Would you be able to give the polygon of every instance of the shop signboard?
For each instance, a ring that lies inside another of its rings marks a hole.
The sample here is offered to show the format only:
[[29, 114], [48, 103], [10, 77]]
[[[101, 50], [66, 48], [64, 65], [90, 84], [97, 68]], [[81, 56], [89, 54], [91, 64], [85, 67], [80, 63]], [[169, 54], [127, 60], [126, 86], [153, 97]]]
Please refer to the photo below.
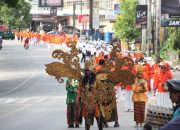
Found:
[[147, 5], [137, 5], [136, 10], [136, 23], [137, 27], [146, 28], [147, 28]]
[[52, 6], [63, 7], [63, 0], [39, 0], [39, 7], [51, 7]]
[[120, 10], [121, 6], [121, 3], [117, 2], [119, 3], [115, 3], [114, 6], [114, 13], [117, 14], [121, 14], [121, 8]]
[[50, 16], [53, 17], [57, 16], [57, 7], [55, 6], [51, 6], [50, 9]]
[[87, 14], [82, 14], [78, 16], [78, 19], [79, 23], [88, 23], [89, 21], [89, 15]]
[[161, 0], [161, 14], [168, 14], [169, 16], [169, 18], [180, 18], [180, 0]]
[[161, 21], [161, 26], [164, 27], [179, 27], [180, 25], [180, 19], [164, 19], [162, 20]]

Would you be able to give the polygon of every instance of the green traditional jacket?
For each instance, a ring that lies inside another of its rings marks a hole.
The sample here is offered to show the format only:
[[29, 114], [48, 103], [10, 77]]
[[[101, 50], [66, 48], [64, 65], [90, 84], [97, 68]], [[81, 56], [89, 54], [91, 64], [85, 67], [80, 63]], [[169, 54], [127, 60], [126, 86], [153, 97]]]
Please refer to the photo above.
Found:
[[79, 86], [79, 81], [74, 79], [68, 79], [66, 83], [67, 97], [66, 102], [67, 104], [71, 103], [75, 103], [76, 102], [77, 90]]

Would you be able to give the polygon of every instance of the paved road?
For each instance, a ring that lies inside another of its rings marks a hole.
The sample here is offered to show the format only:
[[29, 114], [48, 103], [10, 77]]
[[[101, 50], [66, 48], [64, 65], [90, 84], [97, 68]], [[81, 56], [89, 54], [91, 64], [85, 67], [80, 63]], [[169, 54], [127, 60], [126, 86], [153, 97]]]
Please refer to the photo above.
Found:
[[[66, 95], [65, 84], [59, 84], [54, 78], [47, 75], [44, 70], [45, 69], [44, 65], [53, 61], [51, 54], [54, 49], [49, 49], [44, 45], [30, 45], [29, 50], [25, 50], [22, 43], [15, 41], [4, 41], [3, 49], [0, 52], [0, 130], [68, 130], [66, 122], [66, 103], [65, 105]], [[134, 130], [133, 112], [124, 113], [124, 100], [118, 102], [118, 109], [120, 128], [113, 128], [114, 123], [109, 124], [110, 127], [105, 129], [113, 130], [111, 129], [126, 130]], [[98, 130], [96, 123], [91, 130]], [[78, 129], [80, 130], [84, 130], [84, 124]]]

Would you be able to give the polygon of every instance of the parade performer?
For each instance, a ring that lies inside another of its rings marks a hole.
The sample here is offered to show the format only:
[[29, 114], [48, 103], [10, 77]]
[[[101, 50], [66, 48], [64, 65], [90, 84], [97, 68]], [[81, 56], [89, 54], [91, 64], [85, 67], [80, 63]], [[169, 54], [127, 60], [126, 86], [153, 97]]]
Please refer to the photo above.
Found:
[[[125, 112], [133, 112], [134, 111], [133, 104], [131, 98], [132, 100], [132, 93], [133, 95], [132, 86], [131, 85], [127, 85], [126, 87], [125, 85], [123, 89], [125, 93], [125, 100], [126, 98], [125, 107]], [[122, 67], [123, 70], [129, 70], [134, 74], [136, 74], [136, 71], [134, 66], [134, 62], [132, 61], [127, 61], [125, 58], [124, 63], [124, 65]]]
[[[116, 93], [114, 88], [115, 84], [110, 81], [106, 80], [103, 80], [99, 81], [99, 84], [102, 85], [102, 83], [105, 90], [106, 88], [107, 93], [106, 100], [105, 98], [102, 102], [103, 109], [104, 108], [103, 110], [106, 114], [106, 110], [110, 111], [112, 112], [108, 115], [104, 115], [103, 120], [103, 126], [107, 128], [108, 126], [108, 122], [115, 122], [114, 127], [119, 127], [118, 118], [117, 106], [116, 99]], [[101, 70], [107, 66], [108, 64], [114, 64], [112, 62], [114, 61], [110, 60], [108, 61], [105, 56], [105, 59], [99, 59], [99, 64], [97, 65], [96, 72], [98, 74], [104, 74], [100, 72], [102, 71]], [[110, 69], [109, 67], [109, 71], [113, 71], [112, 72], [114, 71], [113, 67], [114, 69], [113, 65], [112, 65]], [[111, 109], [108, 109], [109, 108]]]
[[[106, 119], [110, 119], [112, 113], [112, 109], [113, 109], [116, 103], [114, 99], [115, 96], [107, 93], [109, 92], [113, 92], [108, 90], [110, 89], [114, 90], [114, 85], [113, 83], [121, 82], [122, 86], [131, 85], [133, 84], [135, 80], [135, 76], [134, 75], [131, 71], [127, 70], [121, 70], [122, 63], [123, 61], [116, 58], [115, 54], [116, 50], [115, 46], [111, 53], [112, 61], [115, 63], [113, 64], [108, 64], [105, 68], [101, 69], [101, 73], [96, 73], [96, 64], [95, 57], [93, 57], [88, 61], [86, 61], [85, 66], [85, 68], [81, 68], [80, 63], [80, 61], [78, 55], [78, 50], [76, 47], [76, 42], [70, 41], [65, 44], [71, 49], [68, 53], [63, 51], [63, 50], [58, 49], [53, 51], [52, 56], [52, 57], [60, 60], [62, 62], [53, 62], [45, 65], [46, 67], [46, 72], [50, 75], [55, 77], [60, 84], [64, 81], [61, 77], [67, 77], [69, 78], [78, 80], [80, 83], [80, 96], [82, 103], [82, 114], [85, 119], [85, 128], [86, 130], [90, 130], [90, 126], [93, 125], [93, 121], [95, 117], [97, 120], [99, 130], [103, 130], [102, 123], [102, 117], [106, 117]], [[109, 99], [107, 100], [113, 100], [111, 104], [106, 104], [109, 105], [105, 107], [101, 104], [106, 101], [108, 97]], [[110, 71], [112, 67], [112, 65], [113, 65], [114, 71]]]
[[143, 78], [147, 81], [148, 89], [149, 93], [151, 90], [150, 84], [151, 72], [151, 67], [149, 63], [148, 64], [146, 59], [143, 59]]
[[79, 121], [78, 123], [80, 113], [78, 97], [78, 92], [79, 82], [78, 80], [69, 78], [66, 83], [67, 97], [66, 104], [67, 102], [67, 120], [68, 128], [73, 128], [74, 126], [75, 123], [75, 127], [78, 128], [79, 126]]
[[135, 82], [132, 86], [133, 93], [132, 100], [134, 103], [134, 120], [136, 123], [136, 127], [142, 127], [143, 122], [144, 124], [145, 114], [145, 109], [146, 103], [148, 99], [147, 95], [146, 94], [147, 90], [148, 92], [147, 84], [146, 80], [143, 77], [143, 72], [141, 66], [139, 66], [137, 72], [137, 79], [136, 77]]
[[90, 130], [90, 126], [93, 125], [94, 121], [94, 118], [96, 118], [99, 130], [103, 130], [102, 121], [102, 114], [100, 109], [101, 103], [98, 99], [97, 101], [97, 94], [96, 77], [95, 72], [94, 74], [91, 70], [87, 69], [86, 71], [85, 69], [85, 76], [83, 77], [82, 84], [82, 97], [81, 95], [83, 105], [82, 106], [82, 114], [85, 119], [85, 130]]
[[163, 85], [165, 84], [167, 80], [171, 80], [173, 78], [171, 72], [170, 74], [167, 70], [166, 64], [162, 62], [159, 65], [159, 70], [156, 76], [155, 81], [155, 89], [157, 89], [157, 104], [158, 106], [167, 107], [171, 108], [172, 106], [171, 102], [169, 98], [169, 92], [165, 86]]
[[29, 38], [26, 38], [24, 41], [24, 48], [27, 49], [29, 48]]
[[168, 80], [165, 85], [165, 87], [166, 85], [170, 93], [170, 98], [173, 104], [176, 104], [173, 107], [174, 113], [173, 111], [173, 116], [172, 120], [168, 122], [165, 126], [161, 127], [160, 130], [179, 130], [180, 128], [180, 80]]
[[155, 81], [155, 78], [157, 74], [159, 67], [159, 59], [155, 59], [155, 61], [153, 62], [156, 62], [152, 65], [151, 72], [151, 78], [150, 85], [151, 83], [150, 87], [151, 85], [151, 90], [153, 90], [154, 92], [154, 97], [155, 95], [155, 91], [154, 90], [155, 90], [154, 86], [156, 86], [153, 84], [157, 84], [153, 81]]

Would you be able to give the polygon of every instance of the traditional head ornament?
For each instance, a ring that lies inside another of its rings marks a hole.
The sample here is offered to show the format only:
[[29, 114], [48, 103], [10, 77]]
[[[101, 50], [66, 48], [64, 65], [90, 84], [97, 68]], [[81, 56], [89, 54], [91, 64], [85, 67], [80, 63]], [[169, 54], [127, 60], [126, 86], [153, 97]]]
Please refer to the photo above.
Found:
[[137, 73], [137, 75], [140, 74], [142, 74], [144, 70], [144, 69], [142, 65], [138, 65], [136, 69]]
[[93, 72], [97, 71], [96, 70], [96, 66], [95, 57], [92, 57], [91, 59], [85, 62], [85, 70], [91, 70]]

